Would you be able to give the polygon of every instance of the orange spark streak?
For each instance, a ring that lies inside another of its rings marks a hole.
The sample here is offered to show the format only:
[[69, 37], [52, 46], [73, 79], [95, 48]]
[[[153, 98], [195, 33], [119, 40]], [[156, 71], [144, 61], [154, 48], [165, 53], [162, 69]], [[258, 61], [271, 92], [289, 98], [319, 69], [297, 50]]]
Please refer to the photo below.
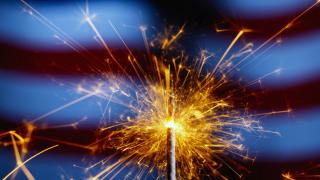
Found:
[[41, 151], [27, 159], [16, 166], [16, 168], [15, 168], [4, 177], [3, 180], [5, 180], [9, 177], [16, 171], [23, 166], [28, 162], [41, 154], [43, 154], [45, 152], [57, 147], [58, 146], [60, 145], [55, 145], [53, 146], [52, 146]]

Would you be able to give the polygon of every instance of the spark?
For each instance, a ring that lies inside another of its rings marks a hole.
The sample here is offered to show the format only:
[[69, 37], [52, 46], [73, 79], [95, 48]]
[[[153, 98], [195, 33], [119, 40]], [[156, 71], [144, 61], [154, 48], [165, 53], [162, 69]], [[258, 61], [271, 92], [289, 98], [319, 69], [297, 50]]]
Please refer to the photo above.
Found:
[[17, 164], [19, 165], [15, 166], [17, 167], [15, 168], [4, 177], [3, 180], [5, 180], [10, 177], [13, 173], [17, 171], [19, 168], [24, 167], [25, 164], [36, 157], [50, 150], [59, 146], [60, 145], [54, 145], [39, 152], [27, 159], [23, 162]]
[[80, 144], [70, 142], [63, 140], [61, 140], [50, 138], [38, 136], [33, 136], [34, 139], [39, 139], [49, 141], [47, 142], [52, 142], [66, 145], [82, 149], [90, 150], [90, 151], [94, 152], [96, 148], [93, 146], [88, 146]]
[[285, 31], [293, 26], [295, 22], [301, 18], [301, 17], [307, 13], [312, 9], [317, 6], [320, 2], [319, 0], [316, 1], [316, 2], [312, 4], [307, 8], [292, 19], [284, 26], [269, 38], [265, 41], [259, 46], [255, 49], [248, 55], [246, 56], [242, 59], [232, 68], [228, 70], [228, 73], [232, 71], [235, 68], [241, 64], [250, 57], [260, 50], [268, 44], [275, 39]]
[[70, 102], [66, 104], [64, 104], [64, 105], [52, 110], [52, 111], [46, 113], [32, 120], [31, 123], [33, 123], [40, 120], [45, 118], [62, 110], [73, 105], [82, 101], [88, 98], [100, 93], [100, 91], [98, 88], [94, 90], [94, 91], [89, 94], [85, 95]]
[[309, 167], [302, 170], [294, 171], [286, 171], [286, 172], [281, 174], [284, 180], [289, 180], [306, 179], [319, 179], [320, 177], [320, 164], [318, 163], [316, 164], [312, 163], [312, 165], [308, 165]]
[[290, 173], [291, 172], [286, 172], [288, 173], [283, 173], [282, 176], [285, 180], [295, 180]]
[[[13, 150], [17, 165], [21, 165], [21, 168], [23, 172], [28, 178], [29, 179], [33, 180], [34, 178], [30, 171], [28, 170], [26, 166], [22, 165], [22, 160], [27, 152], [26, 145], [29, 142], [30, 138], [30, 133], [28, 133], [26, 138], [23, 138], [21, 135], [14, 131], [8, 131], [0, 134], [0, 137], [3, 137], [7, 135], [10, 135], [13, 148]], [[19, 148], [18, 150], [18, 145], [20, 145], [21, 149], [21, 154], [20, 152]], [[12, 175], [13, 177], [16, 175], [17, 171]], [[8, 145], [10, 143], [3, 143]], [[33, 131], [30, 129], [29, 129], [30, 131], [27, 132]], [[18, 142], [16, 140], [17, 138]]]
[[185, 24], [184, 24], [175, 35], [173, 35], [170, 39], [166, 38], [164, 39], [162, 44], [161, 48], [164, 49], [168, 48], [172, 43], [176, 41], [183, 32], [184, 30]]
[[246, 30], [240, 30], [237, 35], [230, 44], [227, 48], [223, 55], [221, 57], [217, 64], [216, 64], [214, 69], [213, 70], [213, 75], [218, 68], [219, 68], [221, 63], [229, 52], [234, 45], [236, 43]]

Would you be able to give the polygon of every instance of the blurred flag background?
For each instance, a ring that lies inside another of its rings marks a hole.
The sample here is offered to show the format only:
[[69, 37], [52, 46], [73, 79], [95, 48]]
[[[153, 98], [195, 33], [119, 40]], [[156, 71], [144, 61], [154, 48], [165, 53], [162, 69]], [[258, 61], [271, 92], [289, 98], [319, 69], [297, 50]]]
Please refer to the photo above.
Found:
[[[103, 69], [104, 51], [88, 25], [83, 22], [82, 10], [86, 3], [82, 1], [33, 1], [27, 1], [49, 21], [39, 19], [28, 12], [28, 8], [19, 1], [0, 1], [0, 49], [1, 53], [0, 68], [0, 132], [15, 128], [25, 120], [32, 120], [83, 95], [74, 92], [76, 85], [85, 81], [89, 85], [93, 85], [99, 80], [97, 74], [91, 68], [96, 66]], [[282, 135], [261, 135], [244, 134], [244, 144], [257, 160], [247, 168], [250, 172], [245, 179], [281, 179], [281, 173], [288, 171], [302, 171], [320, 162], [320, 22], [320, 7], [316, 7], [294, 22], [292, 27], [279, 36], [256, 56], [251, 57], [248, 62], [234, 75], [249, 82], [277, 69], [274, 74], [262, 79], [258, 85], [249, 87], [250, 93], [256, 93], [258, 100], [252, 101], [250, 107], [257, 112], [266, 112], [292, 109], [290, 113], [266, 116], [259, 119], [265, 129], [279, 132]], [[130, 48], [138, 52], [144, 51], [144, 44], [139, 27], [146, 26], [151, 31], [148, 35], [153, 36], [152, 32], [161, 31], [164, 24], [178, 26], [188, 24], [182, 41], [188, 52], [195, 54], [203, 49], [219, 54], [225, 50], [235, 33], [231, 32], [216, 32], [216, 28], [227, 24], [237, 27], [253, 29], [254, 31], [245, 35], [241, 42], [262, 43], [316, 1], [312, 0], [228, 0], [152, 1], [137, 1], [120, 0], [116, 1], [89, 1], [90, 12], [95, 15], [95, 23], [117, 56], [124, 56], [122, 43], [106, 21], [111, 20]], [[101, 119], [101, 108], [107, 103], [97, 97], [91, 97], [47, 117], [43, 121], [44, 125], [55, 125], [82, 122], [72, 128], [52, 129], [41, 134], [84, 144], [94, 138], [93, 131]], [[62, 152], [55, 150], [30, 162], [27, 166], [37, 179], [81, 178], [84, 174], [81, 166], [85, 151], [65, 148]], [[0, 178], [16, 166], [11, 147], [0, 146]], [[80, 49], [74, 50], [68, 42], [64, 42], [64, 37], [72, 41]], [[35, 147], [31, 152], [37, 152], [41, 147]], [[24, 178], [23, 174], [19, 173], [17, 178]]]

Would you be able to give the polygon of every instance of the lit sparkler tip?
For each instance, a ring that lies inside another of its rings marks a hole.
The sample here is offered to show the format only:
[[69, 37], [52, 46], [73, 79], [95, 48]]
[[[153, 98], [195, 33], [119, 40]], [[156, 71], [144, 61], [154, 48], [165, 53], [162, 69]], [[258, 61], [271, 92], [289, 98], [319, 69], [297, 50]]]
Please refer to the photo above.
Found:
[[171, 119], [165, 123], [165, 126], [168, 128], [175, 129], [176, 128], [175, 123], [173, 119]]

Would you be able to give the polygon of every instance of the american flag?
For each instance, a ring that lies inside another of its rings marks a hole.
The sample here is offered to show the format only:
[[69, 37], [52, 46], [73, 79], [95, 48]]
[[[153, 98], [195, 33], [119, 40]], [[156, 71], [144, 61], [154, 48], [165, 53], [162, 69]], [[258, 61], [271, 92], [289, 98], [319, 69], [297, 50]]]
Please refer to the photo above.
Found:
[[[125, 57], [125, 48], [108, 22], [113, 22], [128, 45], [135, 52], [145, 52], [143, 38], [139, 30], [142, 24], [152, 31], [166, 25], [180, 26], [187, 23], [187, 29], [181, 41], [191, 55], [203, 49], [213, 52], [220, 56], [234, 36], [234, 32], [216, 32], [217, 27], [248, 28], [254, 30], [241, 39], [240, 44], [253, 43], [256, 48], [302, 13], [287, 29], [276, 37], [256, 55], [251, 57], [235, 75], [243, 81], [250, 82], [258, 78], [258, 83], [249, 87], [246, 93], [255, 95], [256, 99], [248, 99], [248, 107], [254, 112], [273, 112], [291, 109], [289, 113], [277, 114], [263, 117], [259, 120], [265, 129], [279, 132], [282, 135], [261, 135], [244, 134], [244, 144], [256, 159], [252, 164], [247, 165], [245, 179], [284, 179], [287, 172], [291, 172], [295, 178], [320, 179], [320, 103], [320, 5], [315, 6], [303, 14], [316, 1], [312, 0], [259, 0], [237, 0], [143, 1], [88, 1], [97, 26], [117, 57]], [[46, 140], [50, 139], [63, 140], [80, 144], [87, 144], [94, 139], [96, 126], [100, 121], [102, 107], [107, 103], [94, 96], [60, 110], [59, 108], [82, 96], [74, 91], [76, 85], [83, 82], [93, 85], [99, 80], [98, 75], [105, 72], [106, 55], [102, 45], [97, 42], [97, 38], [88, 25], [83, 22], [83, 9], [87, 2], [79, 1], [35, 1], [0, 1], [1, 22], [0, 27], [0, 45], [1, 49], [0, 72], [0, 133], [15, 129], [25, 122], [47, 115], [40, 124], [44, 127], [72, 124], [73, 126], [40, 130], [33, 135], [34, 141], [30, 146], [30, 153], [33, 154], [55, 142]], [[62, 150], [54, 150], [28, 163], [27, 167], [36, 179], [79, 179], [85, 177], [82, 167], [82, 158], [89, 152], [66, 145]], [[0, 178], [4, 176], [17, 166], [11, 145], [0, 144]], [[20, 171], [15, 178], [20, 179], [26, 178]], [[307, 177], [308, 173], [319, 176]], [[263, 76], [273, 71], [271, 75]], [[1, 137], [0, 142], [6, 138]]]

